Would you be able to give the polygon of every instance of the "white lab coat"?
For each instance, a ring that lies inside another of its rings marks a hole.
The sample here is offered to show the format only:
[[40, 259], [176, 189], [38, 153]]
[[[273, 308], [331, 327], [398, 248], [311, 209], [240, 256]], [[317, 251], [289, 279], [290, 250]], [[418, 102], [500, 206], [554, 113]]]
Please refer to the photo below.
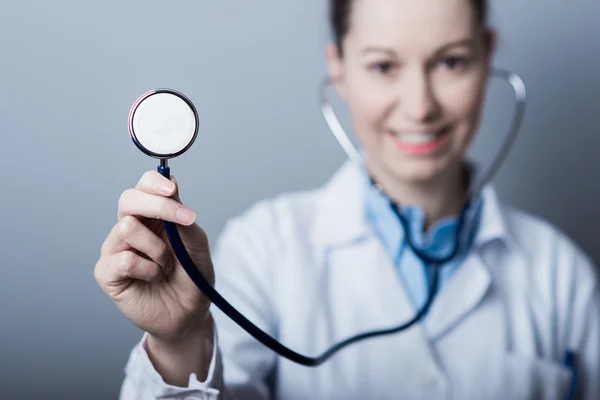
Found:
[[[589, 258], [571, 241], [547, 222], [501, 205], [491, 185], [485, 189], [481, 223], [472, 250], [456, 273], [443, 287], [424, 322], [398, 334], [367, 340], [346, 348], [324, 364], [315, 368], [301, 366], [279, 357], [240, 329], [214, 307], [217, 342], [207, 382], [198, 382], [192, 373], [188, 389], [166, 385], [152, 367], [141, 341], [131, 353], [121, 394], [122, 400], [158, 398], [197, 399], [234, 398], [244, 400], [272, 398], [290, 400], [385, 399], [564, 399], [573, 373], [561, 363], [568, 348], [578, 353], [579, 387], [585, 399], [600, 399], [600, 293], [596, 270]], [[217, 276], [216, 284], [221, 293], [248, 318], [292, 349], [307, 355], [317, 355], [336, 342], [359, 332], [398, 325], [412, 317], [416, 310], [407, 297], [389, 257], [364, 217], [359, 172], [347, 162], [325, 186], [314, 190], [288, 193], [260, 202], [227, 224], [213, 253]]]

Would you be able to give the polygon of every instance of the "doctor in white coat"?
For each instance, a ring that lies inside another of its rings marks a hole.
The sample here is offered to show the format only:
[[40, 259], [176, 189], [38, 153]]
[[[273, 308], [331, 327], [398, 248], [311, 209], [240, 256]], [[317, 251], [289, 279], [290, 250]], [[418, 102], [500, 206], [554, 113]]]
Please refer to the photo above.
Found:
[[[214, 308], [189, 279], [170, 251], [160, 220], [178, 222], [185, 245], [203, 273], [232, 304], [257, 325], [295, 351], [315, 356], [339, 341], [357, 333], [399, 325], [413, 317], [428, 297], [429, 270], [406, 245], [407, 232], [432, 253], [448, 251], [457, 230], [457, 214], [463, 205], [472, 171], [463, 158], [477, 128], [496, 34], [485, 24], [487, 7], [485, 0], [330, 0], [331, 24], [336, 41], [327, 47], [326, 57], [332, 81], [351, 110], [353, 124], [365, 156], [363, 166], [346, 162], [324, 186], [264, 200], [228, 222], [212, 254], [194, 213], [180, 203], [176, 184], [155, 172], [144, 173], [137, 186], [121, 194], [118, 220], [105, 241], [94, 274], [100, 286], [130, 320], [146, 333], [131, 353], [121, 391], [121, 399], [400, 399], [566, 399], [570, 392], [584, 399], [600, 399], [600, 292], [596, 269], [579, 247], [549, 223], [501, 204], [491, 185], [471, 205], [461, 234], [464, 244], [455, 258], [442, 267], [440, 286], [435, 301], [423, 320], [401, 333], [365, 340], [344, 349], [315, 369], [295, 364], [271, 352]], [[410, 232], [404, 231], [393, 208], [408, 218]]]

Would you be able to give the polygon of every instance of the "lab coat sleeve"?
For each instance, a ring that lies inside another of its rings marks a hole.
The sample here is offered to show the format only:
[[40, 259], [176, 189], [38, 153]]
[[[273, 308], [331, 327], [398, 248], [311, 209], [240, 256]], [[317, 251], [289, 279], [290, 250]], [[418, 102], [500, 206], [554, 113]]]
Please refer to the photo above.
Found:
[[130, 355], [125, 371], [125, 378], [121, 387], [120, 400], [165, 399], [202, 400], [231, 399], [224, 389], [222, 377], [222, 358], [217, 344], [217, 335], [215, 330], [212, 340], [206, 345], [212, 347], [212, 355], [207, 377], [205, 381], [201, 382], [196, 379], [196, 375], [192, 373], [189, 378], [188, 387], [179, 387], [167, 384], [155, 369], [148, 355], [146, 345], [147, 334], [143, 335], [142, 340], [135, 346]]
[[[122, 384], [120, 400], [157, 399], [240, 400], [244, 399], [263, 400], [272, 398], [271, 388], [267, 382], [275, 364], [275, 355], [234, 323], [213, 305], [211, 311], [215, 325], [213, 353], [208, 376], [204, 382], [198, 381], [192, 373], [187, 387], [177, 387], [166, 384], [153, 366], [144, 347], [145, 338], [132, 350], [126, 369], [126, 377]], [[272, 231], [272, 219], [267, 208], [259, 203], [242, 215], [228, 222], [218, 240], [212, 255], [216, 278], [216, 288], [226, 300], [256, 325], [272, 336], [276, 335], [272, 298], [273, 280], [270, 267], [277, 255], [272, 250], [278, 238]]]

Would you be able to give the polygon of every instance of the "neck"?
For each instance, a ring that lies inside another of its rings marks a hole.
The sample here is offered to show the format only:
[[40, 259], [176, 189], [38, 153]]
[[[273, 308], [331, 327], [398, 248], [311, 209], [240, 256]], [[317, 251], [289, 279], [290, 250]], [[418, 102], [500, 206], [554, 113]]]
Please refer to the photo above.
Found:
[[464, 164], [456, 164], [439, 175], [433, 181], [421, 182], [417, 183], [401, 181], [374, 165], [366, 165], [366, 169], [370, 175], [381, 188], [384, 193], [397, 204], [403, 206], [415, 206], [421, 208], [425, 214], [425, 230], [436, 222], [444, 218], [457, 215], [464, 204], [467, 194], [467, 176]]

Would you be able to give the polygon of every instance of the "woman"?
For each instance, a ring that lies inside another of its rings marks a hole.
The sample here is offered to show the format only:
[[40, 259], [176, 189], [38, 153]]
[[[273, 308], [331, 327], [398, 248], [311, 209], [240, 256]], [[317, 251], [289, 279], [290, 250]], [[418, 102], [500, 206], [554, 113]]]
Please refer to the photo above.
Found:
[[[121, 311], [146, 334], [130, 355], [121, 398], [353, 399], [424, 398], [481, 399], [564, 398], [572, 381], [583, 398], [600, 399], [600, 296], [594, 267], [586, 255], [566, 237], [544, 221], [501, 205], [490, 186], [471, 204], [462, 234], [466, 240], [457, 257], [442, 269], [441, 286], [431, 309], [420, 323], [398, 334], [371, 339], [348, 347], [317, 368], [304, 367], [277, 356], [222, 315], [195, 287], [172, 255], [159, 220], [176, 221], [188, 250], [203, 274], [216, 284], [218, 290], [253, 322], [291, 348], [303, 354], [316, 355], [342, 339], [364, 331], [397, 325], [411, 318], [427, 299], [427, 269], [407, 247], [393, 204], [400, 204], [415, 238], [427, 243], [431, 251], [442, 251], [452, 244], [459, 211], [465, 202], [470, 175], [463, 155], [476, 132], [495, 41], [494, 33], [485, 25], [487, 6], [484, 0], [331, 0], [331, 19], [335, 40], [326, 50], [327, 65], [336, 89], [349, 106], [355, 130], [365, 155], [363, 168], [347, 163], [322, 188], [265, 199], [227, 224], [213, 255], [193, 212], [180, 204], [176, 184], [151, 171], [145, 174], [134, 189], [126, 190], [119, 200], [119, 221], [106, 239], [94, 273], [99, 284]], [[563, 363], [567, 354], [577, 355], [574, 363]]]

